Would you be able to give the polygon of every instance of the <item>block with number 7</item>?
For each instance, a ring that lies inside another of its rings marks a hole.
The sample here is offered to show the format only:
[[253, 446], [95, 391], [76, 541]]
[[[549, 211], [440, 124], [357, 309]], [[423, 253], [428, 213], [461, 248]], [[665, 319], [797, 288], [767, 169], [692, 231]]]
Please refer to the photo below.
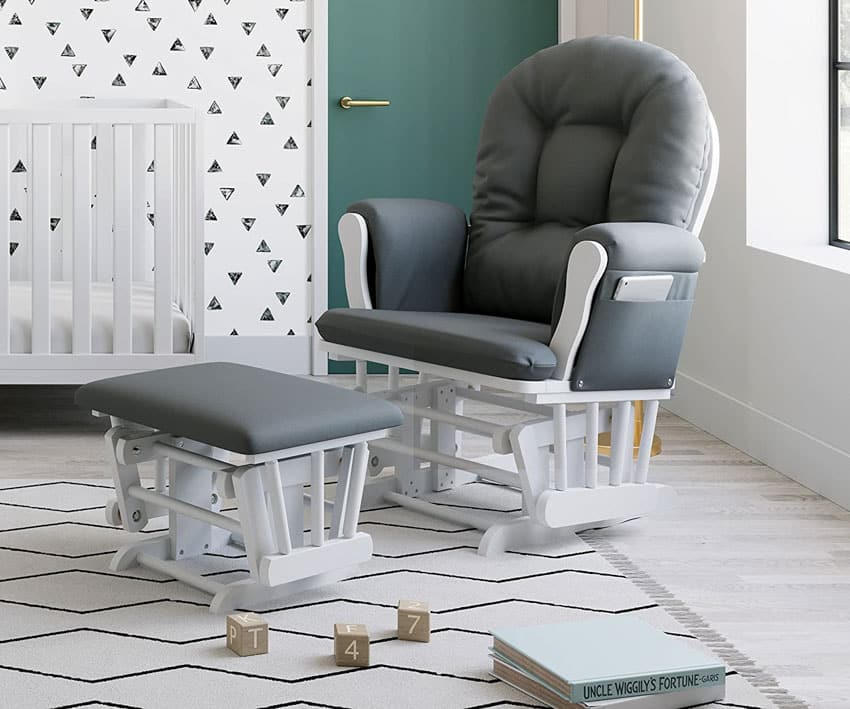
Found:
[[334, 624], [334, 645], [335, 661], [338, 666], [369, 667], [369, 649], [370, 643], [367, 626], [360, 624]]
[[398, 638], [402, 640], [425, 642], [430, 642], [430, 613], [428, 604], [424, 602], [407, 600], [400, 600], [398, 607]]

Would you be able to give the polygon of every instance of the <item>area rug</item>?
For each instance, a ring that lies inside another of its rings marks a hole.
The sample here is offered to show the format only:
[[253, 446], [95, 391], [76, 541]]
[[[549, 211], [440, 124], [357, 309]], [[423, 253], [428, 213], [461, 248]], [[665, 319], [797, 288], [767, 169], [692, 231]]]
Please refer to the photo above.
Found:
[[[592, 534], [555, 547], [513, 552], [495, 560], [476, 555], [478, 533], [391, 506], [362, 512], [360, 529], [373, 535], [375, 557], [340, 583], [260, 610], [270, 625], [270, 654], [239, 658], [225, 648], [225, 618], [210, 615], [204, 594], [143, 569], [113, 574], [108, 566], [111, 553], [136, 536], [106, 525], [102, 507], [113, 494], [107, 481], [4, 482], [0, 488], [0, 707], [228, 707], [329, 707], [333, 709], [535, 707], [534, 701], [489, 676], [489, 630], [497, 626], [550, 623], [614, 615], [636, 616], [687, 642], [702, 643], [728, 663], [727, 697], [713, 707], [801, 707], [675, 599], [608, 546], [602, 534]], [[332, 658], [333, 623], [366, 623], [372, 640], [370, 668], [339, 668]], [[398, 599], [427, 600], [432, 610], [432, 640], [428, 644], [399, 641], [394, 635]], [[470, 487], [437, 497], [440, 504], [510, 509], [515, 496], [488, 485], [486, 501]], [[236, 550], [205, 556], [206, 573], [229, 581], [245, 574], [243, 556]]]

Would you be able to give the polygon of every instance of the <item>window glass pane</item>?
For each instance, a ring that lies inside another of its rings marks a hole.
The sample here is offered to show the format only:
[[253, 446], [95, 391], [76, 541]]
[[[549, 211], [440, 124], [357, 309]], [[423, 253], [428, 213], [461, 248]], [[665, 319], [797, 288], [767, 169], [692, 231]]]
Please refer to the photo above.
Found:
[[838, 71], [838, 90], [838, 188], [837, 192], [838, 212], [838, 239], [850, 242], [850, 71]]
[[839, 42], [839, 61], [850, 61], [850, 0], [834, 0], [838, 2], [838, 20]]

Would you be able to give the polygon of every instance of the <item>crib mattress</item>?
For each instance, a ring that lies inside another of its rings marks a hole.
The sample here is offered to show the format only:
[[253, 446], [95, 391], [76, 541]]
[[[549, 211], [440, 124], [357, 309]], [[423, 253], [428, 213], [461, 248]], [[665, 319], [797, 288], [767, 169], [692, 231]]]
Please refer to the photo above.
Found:
[[[32, 284], [26, 281], [11, 281], [10, 286], [10, 319], [11, 353], [16, 354], [31, 353], [32, 329]], [[51, 287], [51, 352], [57, 354], [72, 354], [73, 309], [72, 288], [71, 282], [52, 282]], [[134, 283], [132, 290], [132, 328], [133, 352], [139, 354], [150, 354], [154, 352], [154, 284]], [[92, 354], [111, 354], [113, 350], [113, 287], [111, 283], [94, 283], [91, 292], [92, 318]], [[192, 334], [190, 321], [177, 305], [173, 303], [171, 311], [174, 353], [182, 354], [191, 352]]]

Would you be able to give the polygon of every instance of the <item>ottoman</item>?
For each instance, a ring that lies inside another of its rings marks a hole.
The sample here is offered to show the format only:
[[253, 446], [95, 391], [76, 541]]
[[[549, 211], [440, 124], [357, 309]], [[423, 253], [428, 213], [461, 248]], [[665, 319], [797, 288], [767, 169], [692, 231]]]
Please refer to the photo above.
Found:
[[[211, 612], [252, 607], [344, 578], [354, 566], [371, 558], [371, 537], [356, 530], [368, 463], [368, 443], [404, 422], [400, 409], [383, 400], [318, 382], [232, 363], [206, 363], [112, 378], [84, 385], [76, 392], [76, 402], [99, 416], [110, 416], [112, 428], [105, 434], [117, 497], [107, 508], [107, 520], [131, 532], [142, 532], [152, 519], [168, 516], [168, 530], [119, 549], [110, 563], [115, 571], [141, 565], [212, 594]], [[183, 561], [232, 544], [245, 549], [250, 578], [225, 584], [190, 570]], [[148, 489], [140, 483], [139, 464], [151, 461], [156, 465], [156, 488]], [[324, 496], [325, 476], [337, 479], [337, 491], [332, 504]], [[239, 519], [221, 513], [224, 499], [235, 499]], [[309, 501], [309, 533], [305, 531], [305, 500]], [[327, 512], [330, 532], [325, 533]]]

